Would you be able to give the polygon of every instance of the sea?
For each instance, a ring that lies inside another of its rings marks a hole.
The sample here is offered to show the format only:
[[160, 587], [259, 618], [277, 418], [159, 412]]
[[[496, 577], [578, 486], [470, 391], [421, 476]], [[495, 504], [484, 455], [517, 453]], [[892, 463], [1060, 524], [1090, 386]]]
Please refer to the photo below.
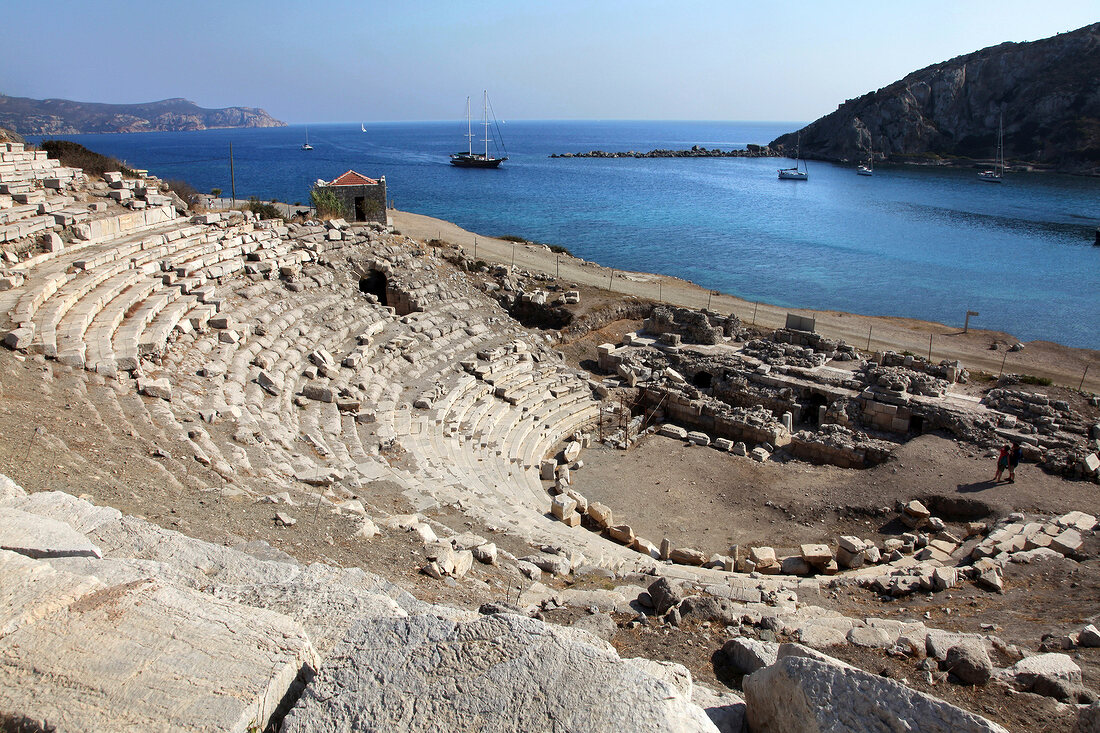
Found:
[[[315, 124], [278, 128], [62, 136], [166, 179], [183, 179], [204, 193], [218, 187], [229, 196], [231, 143], [237, 197], [308, 204], [311, 184], [353, 169], [370, 177], [386, 177], [389, 197], [398, 209], [441, 218], [486, 236], [511, 235], [568, 248], [574, 255], [620, 269], [668, 274], [747, 299], [795, 309], [819, 309], [923, 319], [961, 327], [969, 310], [972, 326], [1008, 332], [1022, 341], [1048, 340], [1100, 350], [1100, 246], [1094, 246], [1100, 221], [1100, 179], [1045, 173], [1008, 173], [1000, 185], [979, 181], [975, 170], [877, 164], [872, 177], [856, 176], [854, 166], [809, 161], [807, 181], [779, 181], [775, 170], [793, 161], [771, 158], [613, 159], [548, 157], [554, 153], [704, 148], [734, 149], [767, 142], [804, 124], [799, 122], [570, 121], [501, 121], [490, 137], [508, 160], [497, 170], [458, 169], [448, 164], [448, 154], [467, 148], [466, 122], [363, 123]], [[483, 131], [475, 123], [475, 150], [483, 146]], [[300, 149], [307, 136], [313, 151]]]

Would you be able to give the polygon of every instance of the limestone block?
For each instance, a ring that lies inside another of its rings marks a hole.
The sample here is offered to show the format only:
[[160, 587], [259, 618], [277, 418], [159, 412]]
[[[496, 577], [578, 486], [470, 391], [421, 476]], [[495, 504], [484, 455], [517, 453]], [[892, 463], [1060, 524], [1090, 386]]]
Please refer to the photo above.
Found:
[[939, 591], [947, 590], [956, 586], [958, 582], [958, 572], [956, 568], [944, 566], [933, 569], [932, 585], [934, 590]]
[[946, 660], [947, 670], [960, 679], [965, 685], [983, 685], [990, 680], [993, 670], [993, 666], [985, 647], [982, 643], [972, 640], [967, 640], [951, 647], [948, 651]]
[[664, 436], [683, 440], [687, 438], [688, 434], [688, 430], [670, 423], [665, 423], [658, 429], [658, 434]]
[[708, 446], [711, 441], [710, 436], [701, 431], [691, 431], [687, 433], [687, 440], [692, 443], [702, 446]]
[[336, 397], [335, 392], [331, 386], [322, 382], [312, 381], [303, 386], [302, 395], [308, 399], [328, 403], [334, 402]]
[[540, 553], [541, 554], [528, 556], [521, 558], [522, 561], [533, 565], [542, 571], [557, 576], [563, 577], [570, 574], [572, 567], [569, 558], [559, 555], [554, 554]]
[[884, 629], [872, 627], [853, 627], [847, 634], [847, 639], [849, 643], [861, 647], [885, 649], [894, 645], [894, 639]]
[[836, 562], [840, 567], [852, 569], [860, 567], [864, 564], [865, 558], [863, 552], [858, 552], [854, 553], [849, 551], [843, 547], [837, 547]]
[[606, 528], [611, 539], [622, 544], [629, 545], [633, 543], [635, 536], [633, 529], [628, 525], [613, 525]]
[[811, 624], [798, 629], [796, 636], [799, 642], [804, 645], [816, 649], [822, 649], [847, 643], [847, 631], [845, 630], [819, 624]]
[[813, 568], [800, 556], [791, 556], [783, 558], [781, 565], [781, 573], [787, 575], [793, 575], [802, 576], [809, 575], [813, 572]]
[[495, 543], [488, 543], [472, 548], [471, 552], [474, 558], [479, 562], [486, 564], [493, 565], [497, 565], [497, 549]]
[[924, 733], [1008, 733], [1000, 725], [886, 678], [847, 666], [807, 657], [787, 656], [747, 677], [743, 682], [747, 707], [747, 722], [752, 731], [834, 731], [848, 730], [873, 731], [918, 730]]
[[281, 391], [282, 387], [280, 383], [275, 381], [275, 379], [266, 371], [260, 371], [256, 379], [257, 384], [266, 392], [272, 395], [278, 395]]
[[571, 463], [579, 457], [581, 450], [581, 445], [579, 441], [571, 441], [565, 444], [563, 451], [564, 463]]
[[57, 253], [64, 250], [64, 242], [58, 234], [54, 232], [48, 232], [43, 238], [43, 245], [46, 251], [52, 253]]
[[753, 448], [750, 454], [753, 459], [759, 462], [766, 462], [770, 457], [770, 453], [762, 447], [758, 446]]
[[114, 730], [124, 727], [143, 730], [222, 730], [242, 732], [264, 728], [286, 691], [306, 665], [316, 669], [320, 660], [301, 627], [286, 616], [259, 608], [244, 606], [147, 576], [117, 584], [104, 583], [92, 576], [56, 570], [48, 563], [0, 551], [0, 647], [6, 684], [0, 686], [0, 709], [18, 712], [32, 720], [47, 720], [59, 730]]
[[34, 559], [65, 557], [102, 557], [102, 553], [98, 547], [67, 523], [14, 508], [0, 507], [0, 550], [8, 550]]
[[736, 442], [731, 450], [734, 455], [743, 456], [747, 456], [747, 445], [743, 442]]
[[927, 520], [931, 515], [930, 511], [918, 500], [913, 500], [904, 505], [903, 513], [911, 517], [922, 520]]
[[825, 565], [834, 559], [831, 551], [827, 545], [819, 544], [801, 544], [800, 549], [801, 556], [808, 564], [820, 566]]
[[[1096, 528], [1097, 520], [1095, 516], [1078, 511], [1073, 511], [1059, 517], [1055, 520], [1055, 524], [1060, 527], [1075, 529], [1082, 531], [1089, 531]], [[1097, 457], [1094, 453], [1092, 457]]]
[[866, 543], [862, 540], [853, 536], [842, 536], [838, 538], [838, 547], [854, 554], [863, 552], [866, 547]]
[[670, 551], [669, 558], [674, 563], [686, 565], [701, 566], [706, 562], [707, 556], [703, 553], [697, 550], [690, 548], [675, 548]]
[[1000, 674], [1018, 689], [1023, 690], [1029, 690], [1041, 679], [1061, 681], [1073, 685], [1080, 685], [1082, 681], [1082, 671], [1069, 655], [1058, 653], [1047, 653], [1031, 656], [1020, 660]]
[[613, 515], [611, 509], [599, 502], [591, 502], [588, 507], [588, 516], [596, 526], [602, 529], [607, 528], [613, 525]]
[[171, 385], [167, 377], [157, 378], [159, 379], [145, 378], [141, 378], [137, 380], [137, 385], [139, 393], [152, 397], [170, 401], [172, 397], [172, 390]]
[[747, 675], [776, 662], [779, 644], [773, 642], [761, 641], [744, 637], [736, 637], [726, 642], [722, 649], [722, 651], [730, 665], [740, 674]]
[[632, 549], [642, 554], [646, 554], [655, 559], [662, 559], [660, 549], [652, 542], [646, 539], [637, 536], [631, 546]]
[[357, 729], [366, 720], [374, 730], [665, 730], [686, 733], [716, 730], [704, 712], [675, 686], [646, 672], [642, 667], [622, 662], [610, 645], [581, 630], [553, 626], [511, 613], [483, 616], [467, 624], [428, 616], [360, 622], [333, 653], [284, 722], [282, 731], [290, 733]]
[[553, 481], [555, 478], [555, 473], [557, 465], [557, 462], [551, 459], [545, 459], [540, 462], [540, 480]]
[[455, 553], [455, 561], [454, 565], [453, 576], [457, 578], [461, 578], [467, 574], [472, 567], [474, 560], [473, 553], [468, 550], [463, 550]]
[[567, 489], [564, 493], [576, 502], [576, 512], [580, 514], [585, 514], [588, 510], [588, 502], [586, 498], [578, 492], [572, 489]]
[[759, 547], [750, 547], [749, 559], [755, 564], [758, 569], [768, 568], [778, 564], [775, 552], [772, 547], [763, 546]]
[[716, 438], [712, 446], [718, 450], [728, 452], [732, 450], [734, 444], [733, 441], [725, 438]]
[[10, 331], [5, 337], [2, 344], [9, 349], [18, 350], [24, 350], [28, 348], [33, 341], [35, 331], [33, 326], [23, 326]]
[[578, 527], [581, 523], [581, 515], [576, 512], [573, 512], [565, 517], [561, 520], [566, 526], [571, 527]]
[[551, 504], [551, 512], [554, 517], [563, 521], [565, 517], [574, 514], [576, 510], [576, 501], [564, 493], [553, 497]]
[[1083, 544], [1083, 540], [1079, 532], [1074, 529], [1067, 529], [1051, 540], [1050, 548], [1065, 555], [1070, 555], [1076, 552]]

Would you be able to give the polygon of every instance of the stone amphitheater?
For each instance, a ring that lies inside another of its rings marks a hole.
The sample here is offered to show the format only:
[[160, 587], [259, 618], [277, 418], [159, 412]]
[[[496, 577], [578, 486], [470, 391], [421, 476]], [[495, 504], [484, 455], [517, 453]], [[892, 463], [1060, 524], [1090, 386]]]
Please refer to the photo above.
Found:
[[[850, 374], [813, 382], [779, 366], [822, 353], [783, 335], [752, 341], [712, 314], [659, 312], [623, 343], [600, 346], [600, 375], [568, 366], [549, 331], [524, 327], [512, 314], [547, 302], [547, 295], [487, 285], [493, 274], [455, 247], [405, 238], [390, 227], [260, 219], [247, 212], [193, 214], [155, 178], [89, 177], [18, 143], [0, 143], [0, 314], [4, 461], [17, 481], [0, 475], [0, 717], [3, 730], [610, 730], [733, 731], [860, 730], [1005, 731], [963, 694], [952, 702], [842, 660], [840, 650], [873, 650], [909, 660], [931, 686], [997, 690], [1081, 730], [1100, 730], [1100, 709], [1089, 687], [1100, 633], [1081, 623], [1036, 653], [995, 636], [836, 610], [815, 602], [844, 587], [885, 598], [1003, 590], [1005, 568], [1033, 563], [1093, 567], [1097, 518], [1085, 512], [1008, 514], [985, 522], [949, 525], [916, 499], [896, 508], [906, 531], [886, 542], [844, 535], [833, 546], [811, 540], [786, 557], [766, 545], [704, 551], [640, 534], [613, 519], [622, 509], [586, 499], [571, 481], [597, 440], [622, 449], [657, 432], [763, 462], [784, 451], [792, 459], [861, 467], [888, 460], [889, 442], [859, 432], [836, 400], [860, 400], [867, 419], [887, 431], [937, 419], [977, 444], [1018, 436], [1053, 468], [1095, 482], [1098, 466], [1090, 428], [1001, 389], [999, 411], [946, 400], [936, 389], [963, 376], [961, 365], [916, 365], [924, 377], [899, 380], [887, 354], [880, 355], [862, 385]], [[621, 655], [620, 630], [704, 635], [729, 684], [695, 678], [683, 663]], [[744, 379], [722, 383], [734, 357], [709, 353], [690, 363], [681, 359], [682, 340], [699, 329], [744, 342], [737, 369], [755, 375], [756, 397], [748, 399]], [[794, 432], [798, 388], [830, 397], [812, 403], [817, 431]], [[1050, 412], [1062, 429], [1028, 432], [1025, 420]], [[632, 390], [634, 408], [623, 416], [619, 390]], [[829, 358], [857, 358], [856, 351], [834, 344]]]

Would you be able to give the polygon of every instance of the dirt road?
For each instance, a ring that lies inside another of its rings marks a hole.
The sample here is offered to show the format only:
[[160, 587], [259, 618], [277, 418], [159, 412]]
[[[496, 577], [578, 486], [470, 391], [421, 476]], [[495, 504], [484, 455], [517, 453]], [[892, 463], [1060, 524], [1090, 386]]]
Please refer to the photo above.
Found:
[[565, 255], [559, 255], [540, 245], [525, 245], [472, 233], [444, 220], [392, 209], [389, 214], [396, 229], [405, 235], [422, 240], [437, 239], [462, 246], [468, 254], [478, 259], [556, 275], [570, 282], [609, 289], [614, 292], [651, 299], [686, 307], [705, 308], [738, 315], [743, 321], [772, 328], [783, 326], [788, 312], [815, 317], [817, 332], [867, 350], [888, 349], [928, 357], [931, 337], [931, 359], [960, 360], [966, 368], [982, 370], [996, 375], [1003, 372], [1050, 378], [1060, 385], [1100, 392], [1100, 352], [1043, 341], [1028, 342], [1020, 352], [1006, 352], [1008, 346], [1019, 341], [1007, 333], [971, 329], [965, 334], [957, 327], [914, 319], [850, 314], [836, 311], [794, 310], [745, 300], [711, 291], [684, 280], [667, 276], [614, 270]]

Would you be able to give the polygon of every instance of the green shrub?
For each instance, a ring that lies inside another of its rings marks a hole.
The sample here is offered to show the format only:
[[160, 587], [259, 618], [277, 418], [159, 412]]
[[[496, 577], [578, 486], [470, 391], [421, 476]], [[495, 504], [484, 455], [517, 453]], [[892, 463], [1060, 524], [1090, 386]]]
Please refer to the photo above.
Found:
[[344, 208], [342, 203], [332, 190], [328, 187], [316, 187], [311, 190], [310, 195], [312, 203], [316, 210], [319, 217], [324, 219], [339, 218], [344, 217]]
[[114, 158], [97, 153], [77, 143], [63, 140], [47, 140], [38, 145], [40, 149], [44, 150], [49, 158], [59, 160], [63, 166], [83, 169], [86, 174], [102, 177], [103, 173], [110, 171], [118, 171], [127, 177], [134, 178], [138, 177], [136, 173], [122, 162]]
[[1018, 380], [1022, 383], [1031, 385], [1046, 386], [1051, 386], [1053, 383], [1052, 379], [1042, 377], [1038, 377], [1030, 375], [1020, 375]]
[[271, 203], [263, 202], [254, 196], [249, 199], [247, 206], [248, 210], [257, 215], [263, 219], [282, 219], [284, 218], [280, 210]]
[[173, 192], [190, 207], [196, 204], [200, 199], [200, 194], [195, 188], [185, 181], [177, 179], [173, 179], [164, 181], [169, 190]]

